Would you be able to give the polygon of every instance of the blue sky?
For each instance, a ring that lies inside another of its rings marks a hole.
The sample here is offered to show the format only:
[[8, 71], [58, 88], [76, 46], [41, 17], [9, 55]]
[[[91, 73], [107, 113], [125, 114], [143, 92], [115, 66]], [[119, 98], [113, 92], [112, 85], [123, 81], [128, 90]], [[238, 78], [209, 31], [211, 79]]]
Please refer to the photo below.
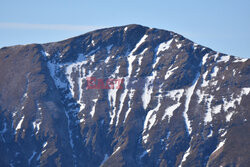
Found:
[[212, 0], [203, 2], [200, 0], [177, 0], [173, 1], [167, 0], [95, 0], [88, 1], [84, 0], [45, 0], [41, 1], [27, 0], [15, 0], [9, 1], [5, 0], [1, 0], [0, 11], [0, 47], [19, 44], [38, 43], [43, 43], [62, 40], [71, 37], [85, 33], [98, 28], [123, 25], [135, 23], [151, 27], [164, 29], [173, 31], [183, 35], [195, 42], [213, 49], [217, 51], [245, 58], [250, 58], [249, 48], [250, 48], [250, 0]]

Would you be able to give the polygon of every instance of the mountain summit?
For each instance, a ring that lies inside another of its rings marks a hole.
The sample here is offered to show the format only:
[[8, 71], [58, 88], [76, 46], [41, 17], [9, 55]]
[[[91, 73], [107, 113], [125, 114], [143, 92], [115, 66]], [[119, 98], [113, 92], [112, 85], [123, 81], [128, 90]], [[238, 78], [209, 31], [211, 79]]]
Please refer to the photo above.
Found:
[[80, 36], [58, 42], [43, 44], [19, 45], [0, 49], [0, 155], [0, 166], [69, 166], [86, 167], [153, 166], [167, 167], [180, 166], [186, 167], [195, 166], [237, 166], [246, 167], [250, 165], [250, 113], [250, 59], [243, 59], [217, 52], [193, 42], [174, 32], [145, 27], [140, 25], [127, 25], [127, 26], [108, 28], [90, 32]]

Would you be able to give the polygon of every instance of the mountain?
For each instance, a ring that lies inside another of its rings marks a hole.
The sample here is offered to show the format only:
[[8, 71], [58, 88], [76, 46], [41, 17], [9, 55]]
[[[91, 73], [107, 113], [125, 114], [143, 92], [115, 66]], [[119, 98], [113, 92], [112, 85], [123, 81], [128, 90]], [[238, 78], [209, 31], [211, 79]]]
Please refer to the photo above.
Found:
[[129, 25], [93, 31], [77, 37], [54, 43], [22, 45], [0, 48], [0, 155], [0, 167], [15, 166], [21, 167], [32, 166], [63, 166], [92, 167], [99, 166], [104, 167], [135, 166], [150, 167], [199, 166], [248, 167], [250, 163], [250, 102], [250, 59], [243, 59], [217, 52], [193, 42], [174, 32], [145, 27], [140, 25]]

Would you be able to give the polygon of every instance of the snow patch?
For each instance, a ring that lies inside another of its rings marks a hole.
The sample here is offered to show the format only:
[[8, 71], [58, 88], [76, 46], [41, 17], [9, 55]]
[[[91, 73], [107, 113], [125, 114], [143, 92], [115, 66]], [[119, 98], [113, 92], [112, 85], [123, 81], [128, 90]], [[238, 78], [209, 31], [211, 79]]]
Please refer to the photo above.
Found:
[[186, 93], [185, 109], [183, 113], [183, 117], [184, 117], [188, 132], [189, 136], [192, 132], [191, 121], [189, 120], [187, 112], [188, 112], [190, 103], [196, 86], [200, 75], [200, 74], [199, 72], [196, 76], [195, 80], [193, 81], [193, 85], [189, 88], [186, 90], [185, 95]]
[[234, 113], [232, 112], [231, 112], [227, 114], [226, 117], [226, 122], [230, 122], [231, 118], [232, 117]]
[[144, 91], [142, 95], [142, 100], [144, 109], [146, 110], [147, 107], [151, 100], [151, 95], [153, 92], [153, 85], [152, 85], [157, 74], [157, 71], [153, 71], [153, 75], [152, 76], [148, 76], [147, 79], [147, 80], [144, 87]]
[[171, 69], [166, 72], [165, 76], [165, 80], [166, 80], [172, 75], [174, 70], [178, 69], [178, 65], [177, 67]]
[[190, 151], [191, 145], [185, 153], [179, 166], [180, 167], [182, 166], [183, 162], [185, 162], [187, 158], [190, 154]]
[[123, 122], [124, 124], [131, 110], [131, 106], [133, 95], [134, 97], [135, 89], [131, 89], [129, 94], [129, 98], [128, 107], [129, 108], [125, 115], [125, 117]]
[[33, 125], [33, 131], [34, 129], [36, 136], [39, 132], [41, 123], [42, 123], [40, 119], [37, 120], [32, 123]]
[[213, 73], [211, 75], [212, 77], [216, 77], [219, 70], [219, 69], [216, 65], [213, 70]]
[[91, 100], [95, 103], [94, 104], [90, 113], [91, 117], [93, 118], [93, 117], [95, 113], [96, 105], [96, 101], [97, 103], [98, 98], [96, 99]]
[[141, 44], [145, 42], [148, 36], [148, 35], [145, 34], [136, 45], [135, 47], [131, 52], [133, 55], [134, 53], [138, 48]]
[[16, 130], [15, 128], [16, 131], [20, 129], [21, 129], [24, 118], [24, 117], [23, 115], [21, 119], [17, 125]]
[[182, 104], [178, 102], [178, 103], [171, 106], [166, 109], [164, 114], [162, 118], [163, 121], [166, 117], [167, 115], [168, 117], [168, 123], [173, 115], [173, 112]]
[[228, 55], [224, 56], [221, 56], [218, 62], [218, 63], [221, 62], [227, 63], [230, 59], [230, 56]]
[[120, 105], [119, 110], [117, 114], [116, 125], [117, 126], [119, 122], [119, 119], [121, 112], [122, 111], [126, 96], [127, 96], [128, 90], [129, 89], [125, 89], [123, 93], [120, 98]]
[[208, 136], [207, 137], [207, 138], [212, 137], [213, 133], [213, 131], [211, 130]]
[[217, 151], [224, 146], [226, 139], [225, 139], [219, 143], [217, 147], [213, 152], [211, 155]]
[[124, 30], [124, 34], [128, 29], [128, 27], [125, 27]]
[[170, 39], [169, 41], [161, 43], [158, 47], [157, 50], [156, 55], [160, 54], [159, 53], [169, 49], [173, 40], [174, 39]]
[[180, 99], [183, 95], [184, 91], [183, 89], [178, 89], [180, 90], [173, 90], [167, 93], [169, 94], [165, 95], [169, 97], [173, 100], [178, 102], [177, 103], [165, 109], [165, 112], [162, 118], [163, 121], [166, 117], [167, 115], [168, 117], [168, 123], [173, 115], [173, 112], [181, 105], [180, 100]]
[[202, 59], [202, 64], [203, 66], [206, 62], [209, 55], [210, 54], [205, 54]]
[[176, 45], [179, 50], [182, 46], [182, 44], [178, 44]]
[[114, 152], [111, 154], [113, 155], [119, 151], [120, 150], [120, 146], [118, 146]]
[[245, 62], [249, 59], [245, 58], [237, 58], [237, 59], [233, 61], [233, 63], [244, 62]]

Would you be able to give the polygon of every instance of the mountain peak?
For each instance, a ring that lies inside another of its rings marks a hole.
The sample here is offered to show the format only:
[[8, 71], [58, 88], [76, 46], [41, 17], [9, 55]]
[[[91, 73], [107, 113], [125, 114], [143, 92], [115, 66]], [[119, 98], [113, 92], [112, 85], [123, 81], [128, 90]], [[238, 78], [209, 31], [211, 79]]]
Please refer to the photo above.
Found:
[[[16, 166], [77, 166], [81, 167], [90, 166], [223, 166], [243, 166], [249, 163], [250, 146], [249, 141], [250, 118], [248, 112], [250, 108], [248, 101], [250, 94], [250, 60], [237, 58], [232, 56], [216, 52], [206, 47], [196, 44], [180, 35], [173, 32], [133, 24], [124, 26], [101, 29], [59, 42], [10, 47], [0, 49], [0, 140], [1, 150], [0, 165], [5, 166], [11, 165]], [[245, 147], [235, 152], [235, 148], [240, 148], [245, 143]]]

